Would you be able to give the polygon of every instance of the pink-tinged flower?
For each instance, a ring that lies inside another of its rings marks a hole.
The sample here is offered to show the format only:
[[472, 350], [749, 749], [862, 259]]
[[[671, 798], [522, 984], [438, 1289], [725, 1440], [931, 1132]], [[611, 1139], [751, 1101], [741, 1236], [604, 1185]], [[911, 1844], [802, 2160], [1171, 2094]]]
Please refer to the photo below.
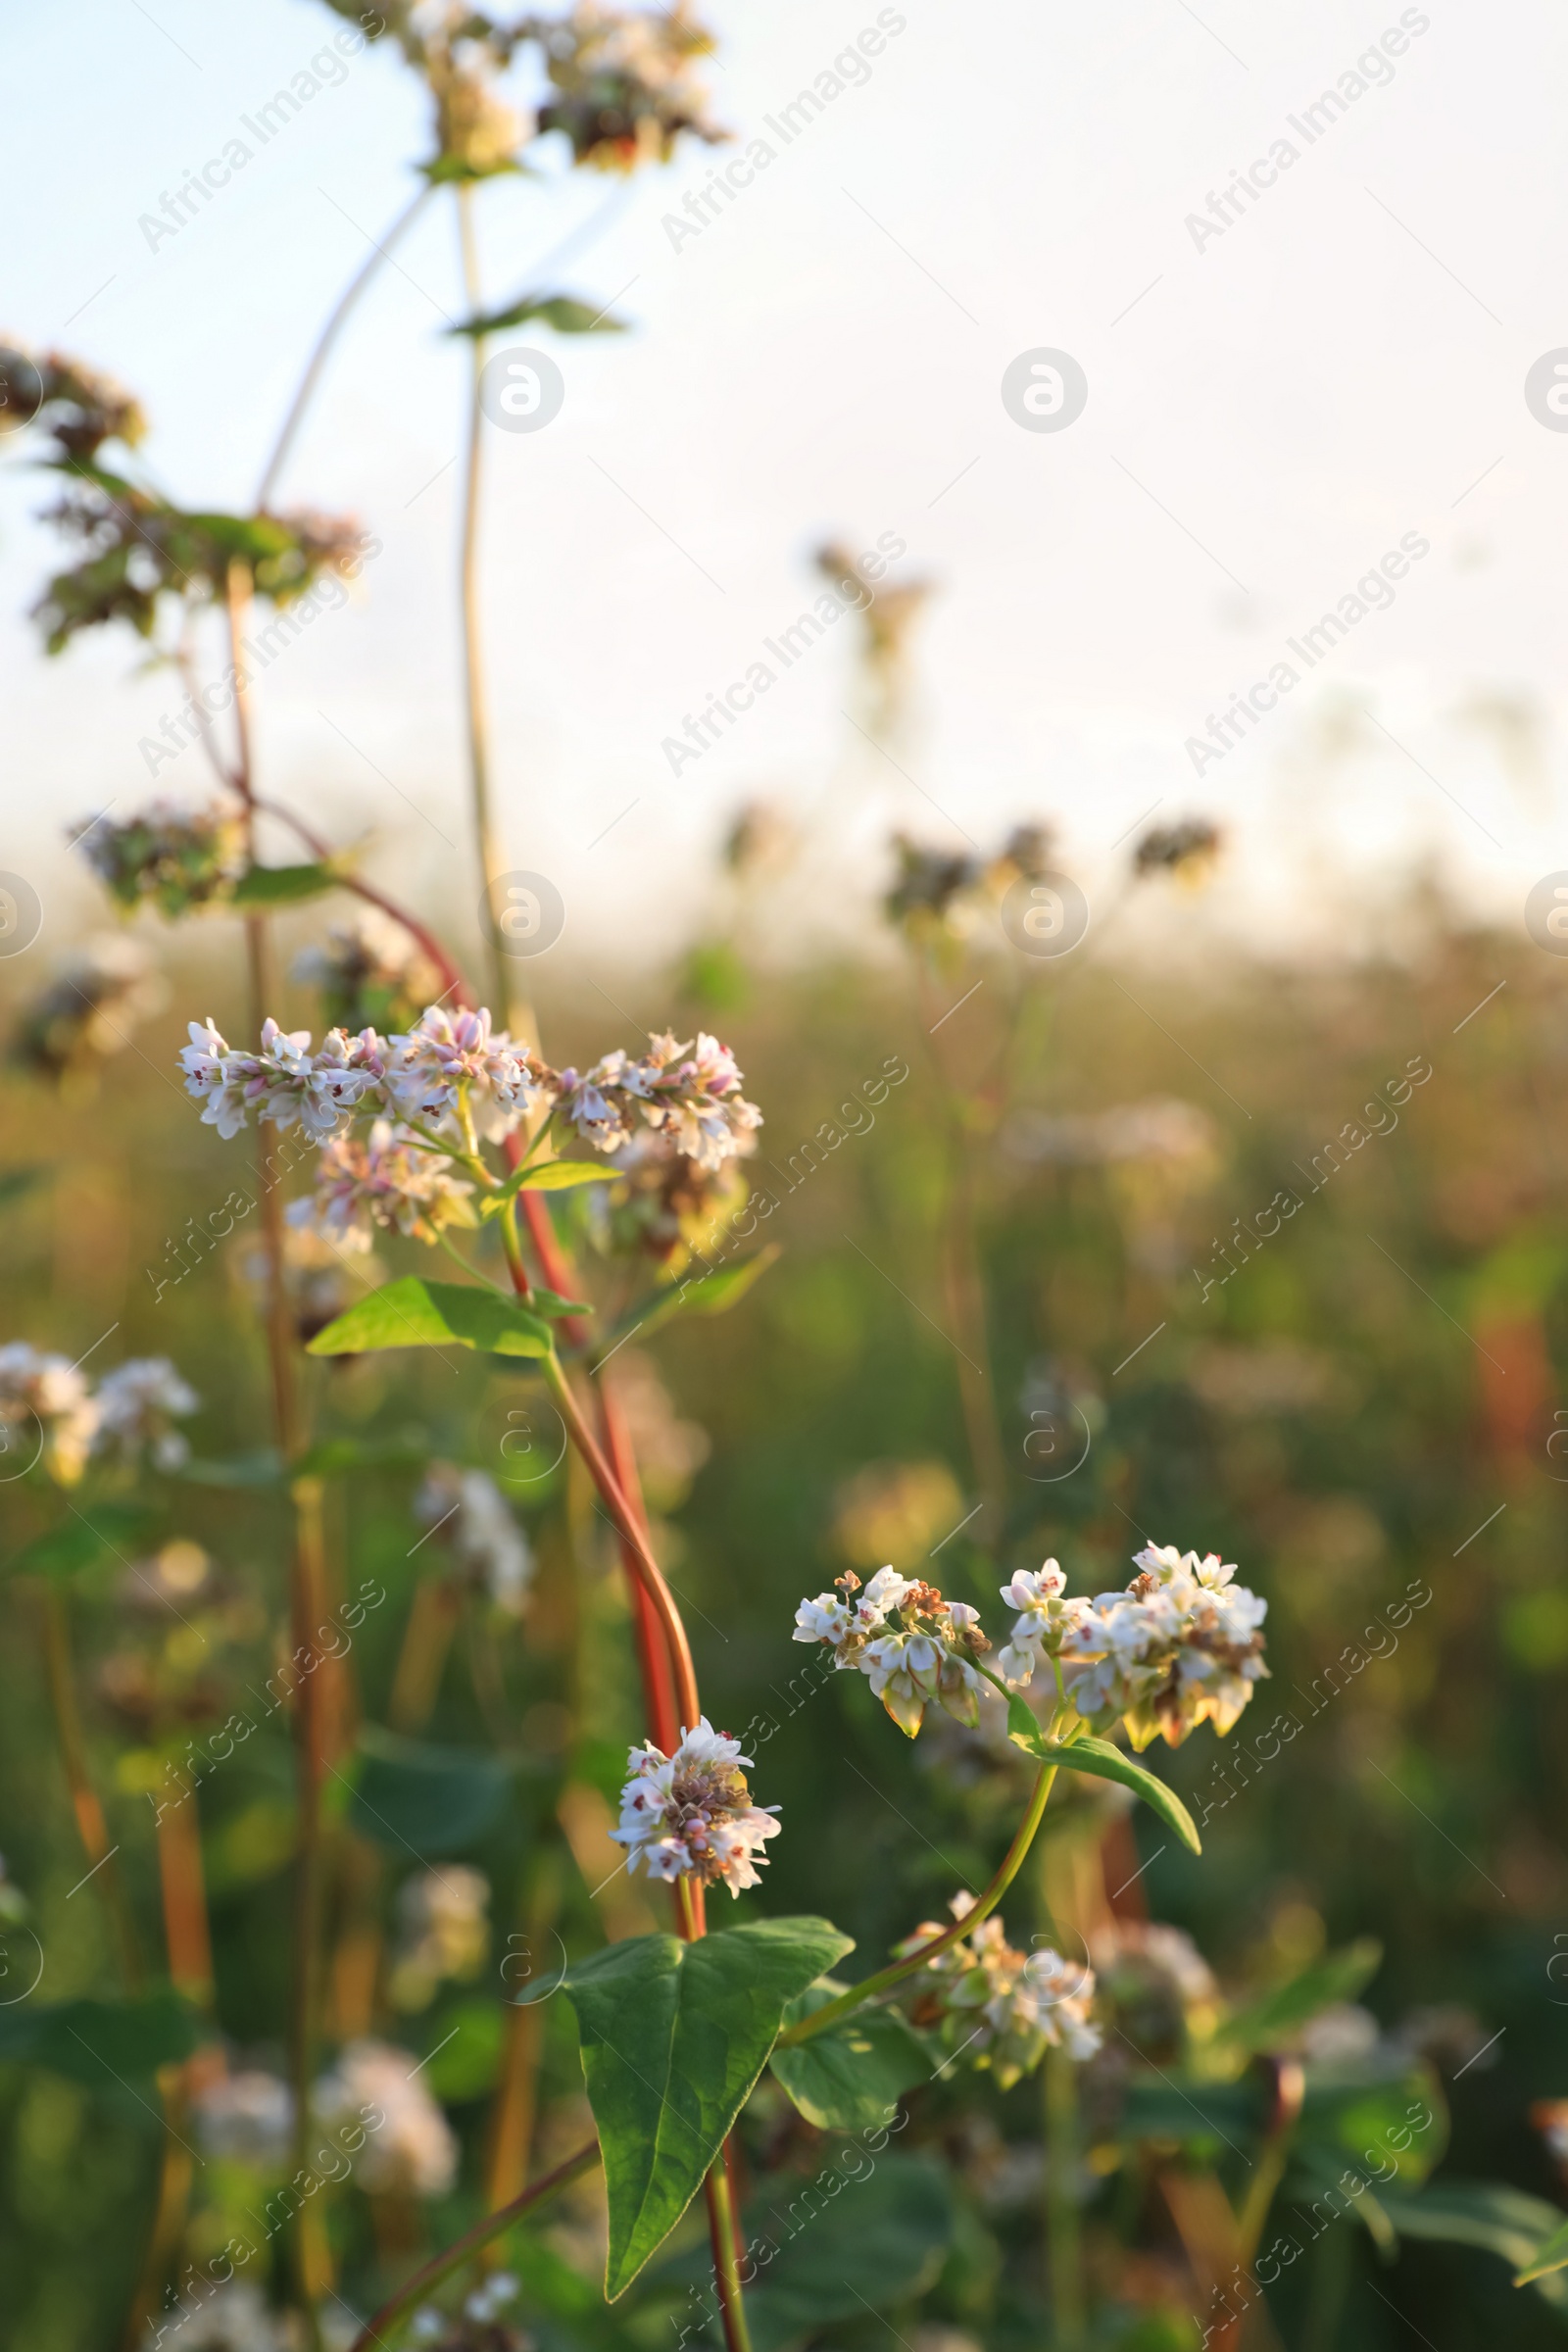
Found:
[[756, 1808], [741, 1766], [751, 1764], [737, 1741], [714, 1730], [704, 1716], [695, 1731], [683, 1730], [681, 1742], [671, 1758], [653, 1745], [630, 1749], [619, 1826], [611, 1836], [628, 1848], [628, 1872], [634, 1871], [639, 1859], [650, 1878], [671, 1882], [690, 1872], [701, 1885], [727, 1884], [733, 1896], [760, 1884], [756, 1863], [768, 1859], [760, 1850], [763, 1842], [780, 1832], [776, 1808]]
[[406, 1118], [459, 1127], [466, 1108], [479, 1137], [497, 1142], [514, 1130], [546, 1092], [545, 1076], [525, 1046], [505, 1032], [493, 1033], [489, 1010], [451, 1012], [430, 1005], [411, 1031], [392, 1038], [386, 1084], [393, 1102]]
[[1001, 1596], [1017, 1611], [1010, 1640], [997, 1655], [997, 1670], [1004, 1680], [1015, 1688], [1027, 1687], [1042, 1670], [1046, 1657], [1059, 1654], [1067, 1642], [1075, 1639], [1092, 1613], [1092, 1603], [1085, 1597], [1064, 1598], [1065, 1576], [1055, 1559], [1047, 1559], [1039, 1571], [1020, 1571], [1001, 1591]]
[[731, 1052], [708, 1033], [699, 1033], [694, 1045], [678, 1045], [671, 1034], [655, 1037], [641, 1066], [648, 1098], [644, 1114], [650, 1124], [670, 1134], [681, 1152], [711, 1172], [727, 1158], [755, 1152], [754, 1131], [763, 1123], [761, 1113], [740, 1094], [741, 1074]]
[[646, 1097], [646, 1073], [641, 1065], [631, 1062], [623, 1050], [617, 1049], [603, 1056], [583, 1074], [570, 1067], [560, 1072], [556, 1106], [586, 1144], [608, 1154], [624, 1149], [632, 1140], [631, 1119], [636, 1115], [634, 1105]]
[[203, 1025], [189, 1024], [190, 1043], [180, 1054], [188, 1093], [204, 1103], [202, 1119], [229, 1139], [247, 1123], [251, 1112], [285, 1129], [299, 1123], [314, 1140], [322, 1140], [359, 1109], [379, 1103], [385, 1048], [371, 1029], [350, 1039], [342, 1030], [329, 1031], [314, 1054], [309, 1031], [286, 1033], [269, 1016], [263, 1027], [260, 1053], [253, 1054], [233, 1052], [210, 1019]]
[[1214, 1555], [1178, 1554], [1173, 1547], [1150, 1547], [1137, 1556], [1142, 1572], [1125, 1591], [1097, 1595], [1089, 1614], [1062, 1642], [1060, 1652], [1074, 1707], [1098, 1731], [1121, 1719], [1135, 1749], [1143, 1750], [1157, 1735], [1174, 1747], [1201, 1723], [1210, 1721], [1221, 1737], [1231, 1729], [1268, 1669], [1263, 1662], [1265, 1601], [1233, 1581], [1237, 1570]]
[[350, 1251], [370, 1251], [376, 1227], [433, 1244], [447, 1225], [472, 1226], [476, 1222], [471, 1203], [472, 1186], [453, 1175], [449, 1163], [410, 1141], [408, 1131], [378, 1118], [364, 1141], [348, 1135], [330, 1137], [321, 1148], [314, 1193], [290, 1203], [285, 1213], [289, 1223]]

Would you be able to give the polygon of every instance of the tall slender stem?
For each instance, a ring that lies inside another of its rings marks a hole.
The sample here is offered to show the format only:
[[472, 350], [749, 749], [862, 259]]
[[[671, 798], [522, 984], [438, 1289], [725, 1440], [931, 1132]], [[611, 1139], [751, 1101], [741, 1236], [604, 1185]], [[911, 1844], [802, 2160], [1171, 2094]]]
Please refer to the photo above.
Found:
[[138, 1991], [144, 1979], [139, 1946], [124, 1886], [117, 1866], [118, 1848], [111, 1846], [101, 1801], [91, 1781], [76, 1697], [67, 1595], [52, 1579], [42, 1589], [42, 1606], [46, 1674], [61, 1754], [80, 1840], [118, 1949], [122, 1973], [128, 1991]]
[[[466, 722], [471, 800], [483, 892], [481, 901], [493, 1003], [509, 1027], [517, 1028], [513, 1018], [508, 961], [491, 885], [504, 869], [492, 808], [489, 741], [480, 630], [478, 555], [483, 419], [479, 385], [485, 361], [484, 337], [470, 336], [470, 381], [466, 455], [460, 577]], [[470, 186], [460, 182], [456, 190], [460, 242], [466, 293], [471, 316], [481, 310], [481, 293]]]
[[810, 2037], [864, 2003], [915, 1974], [969, 1934], [996, 1908], [1022, 1865], [1040, 1826], [1058, 1767], [1045, 1766], [1038, 1777], [1028, 1806], [1002, 1864], [973, 1907], [950, 1928], [922, 1943], [911, 1955], [872, 1975], [781, 2034], [778, 2046], [791, 2046]]
[[257, 495], [257, 509], [265, 513], [307, 408], [318, 382], [332, 345], [353, 306], [434, 190], [427, 180], [393, 222], [350, 282], [327, 318], [312, 354], [263, 475]]
[[545, 1378], [570, 1437], [588, 1468], [639, 1576], [661, 1619], [670, 1650], [675, 1680], [677, 1704], [687, 1729], [696, 1728], [701, 1712], [693, 1659], [682, 1619], [637, 1517], [604, 1456], [582, 1411], [564, 1370], [553, 1352], [541, 1363]]
[[423, 2300], [455, 2271], [521, 2218], [523, 2214], [569, 2184], [600, 2159], [598, 2140], [585, 2146], [504, 2206], [475, 2224], [466, 2233], [416, 2273], [375, 2313], [354, 2340], [349, 2352], [383, 2352], [388, 2331], [415, 2305]]
[[722, 2153], [706, 2178], [705, 2187], [715, 2285], [728, 2352], [751, 2352], [751, 2341], [745, 2312], [736, 2242], [735, 2217], [727, 2170]]
[[1081, 2352], [1085, 2339], [1086, 2306], [1080, 2207], [1078, 2195], [1079, 2150], [1078, 2095], [1074, 2062], [1063, 2046], [1047, 2049], [1042, 2071], [1047, 2147], [1046, 2210], [1049, 2251], [1050, 2289], [1056, 2352]]

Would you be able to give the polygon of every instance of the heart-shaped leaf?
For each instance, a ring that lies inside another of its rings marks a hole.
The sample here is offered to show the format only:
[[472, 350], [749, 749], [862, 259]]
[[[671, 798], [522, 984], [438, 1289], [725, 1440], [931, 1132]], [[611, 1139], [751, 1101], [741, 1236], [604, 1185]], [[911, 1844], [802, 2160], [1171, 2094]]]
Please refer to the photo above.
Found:
[[[851, 2015], [803, 2043], [774, 2051], [770, 2069], [802, 2115], [817, 2129], [856, 2132], [888, 2126], [903, 2091], [930, 2079], [935, 2071], [929, 2050], [898, 2011], [888, 2008], [865, 2009]], [[783, 2023], [793, 2025], [849, 1987], [825, 1978], [789, 2005]]]
[[602, 2148], [609, 2202], [606, 2294], [612, 2301], [624, 2291], [679, 2220], [713, 2163], [775, 2040], [786, 2006], [855, 1946], [826, 1920], [807, 1917], [759, 1921], [685, 1943], [666, 1934], [620, 1940], [572, 1967], [564, 1983], [579, 2024], [583, 2070]]
[[428, 1282], [410, 1276], [376, 1289], [320, 1332], [308, 1345], [313, 1355], [352, 1354], [408, 1347], [460, 1347], [507, 1356], [541, 1357], [550, 1353], [550, 1325], [520, 1304], [482, 1287]]
[[1088, 1735], [1067, 1742], [1053, 1741], [1041, 1732], [1036, 1718], [1021, 1697], [1013, 1696], [1008, 1707], [1008, 1738], [1040, 1761], [1121, 1784], [1142, 1796], [1195, 1855], [1202, 1850], [1198, 1832], [1182, 1800], [1159, 1778], [1107, 1741]]

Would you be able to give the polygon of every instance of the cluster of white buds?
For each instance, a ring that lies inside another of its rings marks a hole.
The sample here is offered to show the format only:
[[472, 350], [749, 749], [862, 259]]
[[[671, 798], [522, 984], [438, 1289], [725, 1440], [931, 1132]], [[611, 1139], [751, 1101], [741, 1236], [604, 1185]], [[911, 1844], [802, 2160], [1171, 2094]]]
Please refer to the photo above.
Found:
[[1141, 1573], [1123, 1592], [1097, 1594], [1088, 1615], [1064, 1636], [1059, 1652], [1069, 1694], [1080, 1716], [1098, 1731], [1121, 1719], [1134, 1748], [1142, 1751], [1158, 1735], [1174, 1747], [1206, 1721], [1222, 1736], [1232, 1728], [1267, 1670], [1262, 1657], [1266, 1601], [1234, 1581], [1237, 1570], [1214, 1555], [1180, 1554], [1174, 1546], [1149, 1546], [1134, 1556]]
[[755, 1863], [768, 1859], [759, 1848], [780, 1831], [776, 1808], [756, 1808], [741, 1766], [752, 1765], [736, 1740], [713, 1730], [705, 1715], [694, 1732], [682, 1728], [681, 1743], [669, 1758], [654, 1745], [629, 1750], [627, 1781], [622, 1790], [620, 1824], [610, 1836], [628, 1849], [627, 1873], [634, 1871], [640, 1859], [650, 1879], [673, 1882], [688, 1873], [704, 1886], [723, 1883], [736, 1897], [742, 1889], [760, 1885]]
[[[584, 1072], [553, 1070], [508, 1033], [493, 1031], [487, 1009], [452, 1013], [431, 1005], [410, 1031], [384, 1039], [368, 1027], [355, 1036], [333, 1028], [313, 1053], [310, 1031], [284, 1033], [269, 1018], [258, 1054], [233, 1051], [212, 1022], [189, 1024], [190, 1043], [180, 1054], [188, 1093], [203, 1103], [203, 1120], [232, 1138], [251, 1116], [286, 1127], [300, 1123], [317, 1142], [328, 1138], [359, 1114], [388, 1115], [450, 1140], [458, 1152], [471, 1149], [474, 1136], [497, 1143], [540, 1110], [557, 1113], [593, 1149], [609, 1154], [624, 1149], [636, 1133], [652, 1131], [703, 1170], [716, 1171], [728, 1158], [751, 1152], [762, 1114], [741, 1095], [741, 1074], [729, 1050], [705, 1033], [683, 1045], [668, 1035], [653, 1038], [648, 1054], [634, 1058], [617, 1049]], [[397, 1221], [396, 1208], [387, 1208], [380, 1221]]]
[[951, 1603], [931, 1585], [905, 1577], [889, 1565], [878, 1570], [863, 1588], [853, 1570], [836, 1581], [837, 1592], [803, 1600], [796, 1617], [794, 1641], [831, 1646], [837, 1668], [863, 1672], [894, 1722], [911, 1739], [918, 1732], [928, 1703], [935, 1702], [971, 1729], [978, 1723], [978, 1700], [985, 1684], [969, 1660], [989, 1647], [975, 1609], [964, 1603]]
[[112, 1452], [130, 1463], [148, 1452], [159, 1469], [175, 1470], [188, 1457], [188, 1445], [172, 1421], [196, 1411], [200, 1400], [167, 1358], [129, 1359], [106, 1376], [93, 1395], [88, 1378], [67, 1359], [16, 1341], [0, 1348], [0, 1463], [5, 1474], [17, 1474], [40, 1462], [49, 1477], [63, 1487], [76, 1485], [94, 1455]]
[[[1008, 1943], [1002, 1921], [992, 1916], [927, 1963], [928, 1986], [923, 1976], [909, 2014], [916, 2025], [940, 2028], [945, 2044], [995, 2074], [1000, 2088], [1006, 2089], [1036, 2068], [1048, 2047], [1062, 2047], [1074, 2061], [1085, 2061], [1101, 2047], [1102, 2037], [1091, 2015], [1095, 1989], [1094, 1971], [1068, 1962], [1053, 1948], [1040, 1946], [1028, 1954]], [[911, 1957], [944, 1931], [935, 1923], [925, 1922], [896, 1949], [899, 1957]], [[974, 1906], [974, 1896], [962, 1892], [952, 1899], [951, 1910], [961, 1921]]]
[[331, 1135], [321, 1147], [314, 1194], [289, 1203], [285, 1212], [288, 1222], [337, 1248], [358, 1252], [371, 1251], [377, 1227], [433, 1244], [447, 1226], [472, 1227], [478, 1222], [471, 1201], [473, 1187], [453, 1174], [449, 1163], [413, 1139], [409, 1130], [383, 1118], [375, 1120], [363, 1140], [351, 1134]]

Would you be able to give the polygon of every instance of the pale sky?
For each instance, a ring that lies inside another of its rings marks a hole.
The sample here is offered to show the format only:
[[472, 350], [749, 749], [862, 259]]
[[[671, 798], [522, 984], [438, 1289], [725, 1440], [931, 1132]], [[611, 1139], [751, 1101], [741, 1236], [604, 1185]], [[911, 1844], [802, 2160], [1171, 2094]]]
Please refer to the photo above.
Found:
[[[1568, 859], [1559, 654], [1568, 443], [1526, 408], [1526, 370], [1568, 338], [1568, 193], [1560, 164], [1568, 26], [1544, 0], [1476, 8], [1152, 0], [1084, 9], [907, 0], [867, 74], [787, 145], [765, 125], [879, 18], [870, 0], [724, 5], [712, 109], [738, 136], [623, 184], [586, 172], [495, 182], [479, 191], [486, 292], [495, 303], [537, 284], [533, 266], [596, 213], [599, 226], [547, 279], [633, 320], [634, 333], [564, 340], [529, 328], [564, 372], [563, 413], [540, 434], [490, 433], [484, 553], [500, 810], [511, 860], [558, 881], [575, 940], [655, 954], [681, 932], [729, 811], [759, 794], [813, 816], [863, 892], [889, 823], [988, 847], [1019, 815], [1056, 816], [1065, 867], [1100, 893], [1113, 845], [1146, 812], [1217, 815], [1236, 842], [1216, 919], [1305, 946], [1420, 856], [1480, 903], [1515, 918], [1528, 886]], [[151, 249], [138, 220], [328, 42], [341, 21], [308, 0], [89, 0], [68, 12], [7, 6], [4, 142], [16, 217], [1, 331], [74, 353], [124, 380], [151, 411], [150, 469], [186, 504], [244, 507], [325, 311], [413, 189], [408, 163], [424, 149], [423, 94], [389, 46], [364, 51], [183, 229]], [[470, 905], [453, 592], [465, 353], [443, 330], [461, 313], [452, 199], [443, 193], [379, 278], [338, 351], [279, 500], [357, 513], [384, 544], [350, 608], [326, 615], [260, 683], [263, 780], [351, 833], [374, 829], [378, 867], [460, 908]], [[58, 947], [91, 903], [67, 881], [60, 829], [97, 807], [207, 793], [197, 750], [150, 780], [137, 743], [179, 697], [118, 636], [44, 662], [25, 615], [52, 562], [38, 478], [9, 466], [0, 491], [0, 629], [8, 676], [6, 865], [35, 877]], [[852, 621], [842, 622], [678, 778], [660, 748], [818, 593], [809, 554], [830, 532], [861, 550], [890, 533], [908, 550], [894, 574], [933, 580], [898, 771], [853, 733]], [[1187, 745], [1403, 540], [1429, 550], [1242, 743], [1196, 775]], [[1063, 432], [1023, 431], [1002, 405], [1007, 364], [1039, 347], [1066, 350], [1088, 376], [1087, 408]], [[775, 156], [702, 233], [673, 241], [664, 218], [757, 137]], [[1221, 233], [1196, 239], [1187, 221], [1284, 138], [1298, 154]], [[1302, 113], [1401, 24], [1341, 118], [1306, 139]]]

